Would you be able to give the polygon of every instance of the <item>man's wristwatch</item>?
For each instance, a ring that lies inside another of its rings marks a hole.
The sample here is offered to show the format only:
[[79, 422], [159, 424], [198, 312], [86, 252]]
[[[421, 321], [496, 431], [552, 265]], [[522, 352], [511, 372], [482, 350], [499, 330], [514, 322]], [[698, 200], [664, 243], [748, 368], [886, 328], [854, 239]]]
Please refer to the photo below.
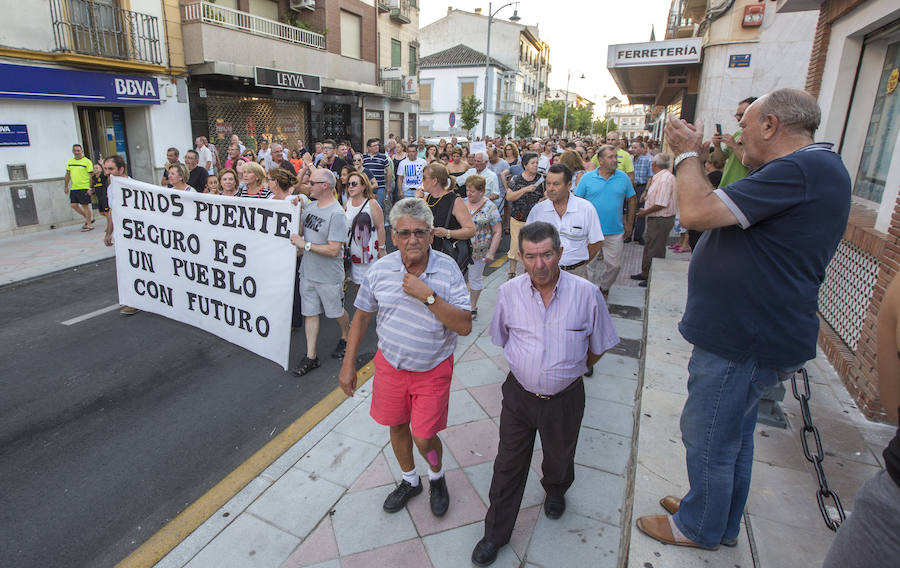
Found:
[[685, 152], [677, 156], [674, 161], [673, 166], [673, 170], [677, 168], [680, 163], [684, 160], [693, 157], [699, 157], [699, 154], [695, 151], [688, 151], [690, 152]]
[[427, 297], [424, 301], [425, 306], [430, 306], [434, 304], [436, 300], [436, 295], [437, 294], [433, 293]]
[[313, 243], [307, 242], [306, 242], [304, 246], [304, 250], [307, 252], [310, 252], [312, 244]]

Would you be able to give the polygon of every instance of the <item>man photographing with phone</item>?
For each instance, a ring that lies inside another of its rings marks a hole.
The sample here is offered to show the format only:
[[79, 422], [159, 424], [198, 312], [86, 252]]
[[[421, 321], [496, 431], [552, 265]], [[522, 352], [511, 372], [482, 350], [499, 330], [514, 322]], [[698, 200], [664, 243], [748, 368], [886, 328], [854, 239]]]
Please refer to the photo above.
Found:
[[[716, 123], [716, 132], [712, 138], [712, 149], [710, 153], [710, 158], [724, 160], [725, 164], [721, 181], [718, 187], [724, 187], [746, 176], [749, 169], [743, 165], [743, 146], [740, 141], [742, 132], [738, 130], [731, 134], [723, 134], [721, 123]], [[755, 101], [758, 97], [748, 97], [739, 102], [734, 117], [736, 121], [740, 123], [747, 108]], [[726, 145], [722, 149], [722, 143]]]

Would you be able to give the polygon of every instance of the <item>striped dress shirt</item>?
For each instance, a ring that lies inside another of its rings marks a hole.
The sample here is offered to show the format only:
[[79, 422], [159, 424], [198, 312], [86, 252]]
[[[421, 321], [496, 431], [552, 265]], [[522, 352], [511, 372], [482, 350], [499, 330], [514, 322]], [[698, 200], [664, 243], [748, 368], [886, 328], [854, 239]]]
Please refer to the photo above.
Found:
[[561, 271], [549, 305], [545, 307], [540, 293], [533, 285], [529, 276], [525, 274], [508, 281], [500, 287], [490, 328], [493, 343], [502, 347], [511, 372], [525, 389], [535, 394], [552, 395], [560, 392], [587, 371], [586, 361], [588, 349], [595, 354], [601, 354], [618, 343], [619, 339], [599, 288], [584, 278]]
[[[378, 347], [387, 361], [396, 369], [417, 372], [429, 371], [454, 353], [458, 335], [444, 326], [423, 302], [403, 292], [403, 277], [407, 271], [402, 261], [400, 252], [396, 251], [378, 260], [371, 265], [360, 287], [354, 304], [356, 308], [368, 312], [376, 312], [376, 331], [378, 338]], [[420, 278], [445, 301], [460, 309], [471, 310], [470, 296], [463, 277], [454, 260], [439, 251], [430, 250], [427, 266]]]
[[645, 202], [647, 207], [655, 205], [663, 206], [664, 208], [648, 215], [648, 217], [668, 217], [676, 215], [676, 198], [675, 194], [676, 180], [675, 176], [669, 169], [663, 169], [654, 175], [647, 194]]

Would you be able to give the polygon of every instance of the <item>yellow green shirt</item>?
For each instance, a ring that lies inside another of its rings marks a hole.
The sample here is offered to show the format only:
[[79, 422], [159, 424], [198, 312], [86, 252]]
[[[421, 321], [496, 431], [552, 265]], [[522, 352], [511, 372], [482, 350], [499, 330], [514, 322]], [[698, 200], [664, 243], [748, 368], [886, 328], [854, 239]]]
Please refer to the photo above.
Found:
[[[622, 149], [617, 149], [617, 169], [626, 173], [632, 173], [634, 170], [633, 161], [631, 155], [626, 151]], [[595, 154], [591, 161], [599, 168], [599, 160]]]
[[86, 156], [80, 159], [71, 158], [68, 160], [66, 168], [69, 174], [71, 182], [70, 190], [85, 190], [90, 189], [90, 179], [93, 169], [93, 162]]

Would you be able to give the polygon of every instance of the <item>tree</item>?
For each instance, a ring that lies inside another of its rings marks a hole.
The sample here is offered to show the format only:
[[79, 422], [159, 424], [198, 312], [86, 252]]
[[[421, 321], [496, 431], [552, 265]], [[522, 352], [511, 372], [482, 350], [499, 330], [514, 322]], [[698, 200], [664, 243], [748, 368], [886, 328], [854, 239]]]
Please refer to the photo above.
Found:
[[595, 135], [605, 136], [609, 132], [615, 131], [618, 129], [618, 125], [611, 119], [605, 119], [603, 120], [598, 120], [594, 121], [593, 131]]
[[460, 120], [462, 128], [471, 136], [471, 131], [479, 124], [480, 120], [481, 108], [482, 102], [473, 95], [462, 99], [461, 105]]
[[548, 124], [551, 130], [562, 131], [564, 110], [565, 106], [562, 100], [549, 100], [543, 102], [537, 110], [537, 118], [548, 118]]
[[568, 118], [567, 129], [571, 132], [585, 134], [589, 133], [591, 126], [591, 122], [593, 111], [593, 105], [589, 105], [582, 108], [570, 108]]
[[511, 125], [512, 116], [508, 113], [503, 115], [497, 120], [497, 124], [495, 130], [495, 134], [504, 138], [509, 135], [512, 131], [512, 123]]
[[531, 136], [533, 131], [532, 126], [532, 120], [530, 116], [526, 115], [520, 118], [516, 121], [515, 128], [515, 134], [517, 138], [527, 138]]

